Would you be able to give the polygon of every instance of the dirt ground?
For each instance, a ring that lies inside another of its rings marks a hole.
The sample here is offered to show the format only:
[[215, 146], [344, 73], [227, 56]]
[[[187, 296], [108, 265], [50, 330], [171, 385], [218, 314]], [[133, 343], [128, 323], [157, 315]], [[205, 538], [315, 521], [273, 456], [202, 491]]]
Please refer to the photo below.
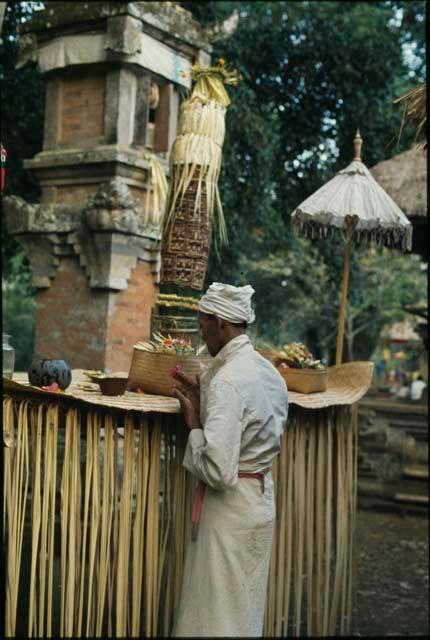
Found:
[[422, 515], [406, 515], [360, 510], [358, 514], [357, 533], [357, 593], [353, 619], [353, 636], [416, 636], [429, 637], [429, 568], [428, 541], [429, 527], [428, 518]]

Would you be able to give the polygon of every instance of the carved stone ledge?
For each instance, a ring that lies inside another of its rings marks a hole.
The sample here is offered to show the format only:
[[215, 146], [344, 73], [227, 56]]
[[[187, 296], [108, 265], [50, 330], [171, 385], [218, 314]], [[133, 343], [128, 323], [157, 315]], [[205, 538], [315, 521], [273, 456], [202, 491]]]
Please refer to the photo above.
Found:
[[59, 264], [59, 258], [54, 252], [53, 247], [59, 239], [55, 234], [42, 235], [40, 234], [21, 234], [16, 236], [16, 239], [24, 249], [28, 257], [32, 271], [31, 285], [36, 288], [50, 288], [51, 280], [55, 277], [57, 268]]
[[133, 197], [127, 185], [118, 179], [102, 184], [94, 196], [89, 196], [83, 209], [67, 205], [44, 205], [28, 203], [21, 198], [14, 196], [4, 199], [8, 230], [22, 245], [28, 255], [33, 272], [32, 285], [38, 288], [50, 287], [51, 279], [55, 277], [60, 256], [77, 255], [89, 278], [89, 287], [94, 288], [121, 290], [128, 288], [127, 282], [138, 260], [149, 262], [155, 279], [159, 278], [160, 258], [160, 229], [146, 227], [140, 223], [142, 213], [140, 201]]
[[72, 235], [68, 237], [73, 243], [74, 251], [79, 255], [80, 263], [85, 269], [89, 279], [90, 288], [97, 288], [117, 290], [123, 290], [127, 288], [131, 273], [139, 260], [152, 263], [152, 273], [157, 276], [158, 258], [159, 251], [156, 250], [153, 242], [146, 238], [121, 233], [107, 232], [95, 232], [88, 234], [82, 233]]
[[[85, 12], [85, 23], [89, 25], [94, 22], [126, 15], [137, 19], [141, 25], [141, 30], [147, 31], [154, 30], [160, 40], [169, 38], [175, 41], [178, 48], [187, 44], [189, 47], [209, 49], [210, 45], [199, 22], [194, 19], [190, 11], [185, 9], [175, 2], [120, 2], [111, 0], [102, 2], [94, 1], [88, 3]], [[53, 37], [60, 35], [71, 25], [82, 23], [82, 8], [79, 2], [51, 1], [40, 11], [34, 12], [31, 20], [20, 25], [20, 34], [31, 32], [38, 34], [40, 40], [47, 32]]]
[[107, 40], [104, 48], [108, 51], [114, 53], [119, 53], [127, 55], [132, 55], [141, 51], [141, 40], [140, 35], [142, 31], [141, 22], [135, 18], [127, 15], [121, 15], [108, 18], [107, 23]]
[[[84, 165], [90, 167], [96, 166], [103, 163], [112, 163], [130, 165], [140, 169], [147, 170], [149, 166], [148, 160], [145, 156], [140, 147], [136, 148], [118, 144], [100, 144], [93, 148], [83, 149], [65, 149], [45, 150], [40, 152], [31, 159], [24, 160], [24, 168], [31, 170], [46, 169], [60, 167], [65, 169], [65, 171], [70, 171], [70, 168], [77, 165]], [[168, 169], [168, 165], [166, 160], [158, 158], [162, 165], [166, 173]]]
[[80, 226], [80, 218], [81, 210], [72, 205], [50, 205], [29, 203], [18, 196], [8, 196], [3, 199], [3, 209], [6, 216], [7, 226], [10, 233], [14, 235], [24, 233], [68, 233]]

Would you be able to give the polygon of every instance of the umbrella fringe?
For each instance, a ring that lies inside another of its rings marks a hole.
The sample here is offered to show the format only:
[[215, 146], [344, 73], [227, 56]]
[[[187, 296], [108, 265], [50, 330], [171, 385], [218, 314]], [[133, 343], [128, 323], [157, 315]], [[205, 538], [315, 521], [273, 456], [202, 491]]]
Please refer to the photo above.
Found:
[[[392, 227], [390, 228], [383, 228], [379, 227], [369, 230], [363, 229], [355, 230], [353, 237], [356, 245], [365, 244], [369, 246], [373, 245], [379, 247], [385, 246], [391, 248], [400, 249], [404, 252], [411, 251], [412, 245], [412, 225], [405, 228]], [[322, 224], [295, 219], [292, 222], [293, 235], [297, 237], [301, 236], [312, 239], [326, 237], [329, 233], [332, 238], [337, 236], [346, 241], [345, 230], [331, 225], [327, 226]]]

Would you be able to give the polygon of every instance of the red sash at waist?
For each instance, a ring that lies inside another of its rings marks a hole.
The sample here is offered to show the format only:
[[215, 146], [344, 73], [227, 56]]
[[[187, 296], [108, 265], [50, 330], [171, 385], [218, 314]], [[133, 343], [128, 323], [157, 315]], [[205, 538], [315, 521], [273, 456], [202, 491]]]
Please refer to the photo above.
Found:
[[[192, 539], [196, 541], [197, 535], [197, 530], [200, 520], [204, 494], [206, 488], [206, 484], [200, 481], [197, 487], [196, 492], [192, 515]], [[249, 478], [264, 479], [265, 475], [272, 469], [268, 468], [260, 472], [239, 472], [238, 475], [239, 478]]]

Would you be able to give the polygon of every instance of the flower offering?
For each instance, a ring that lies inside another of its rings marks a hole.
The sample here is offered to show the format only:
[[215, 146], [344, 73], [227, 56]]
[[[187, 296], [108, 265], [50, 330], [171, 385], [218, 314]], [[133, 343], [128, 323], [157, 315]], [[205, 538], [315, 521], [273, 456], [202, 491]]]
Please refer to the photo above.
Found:
[[137, 343], [136, 348], [147, 351], [177, 356], [189, 356], [196, 355], [196, 350], [191, 344], [189, 339], [188, 339], [183, 336], [172, 338], [170, 334], [166, 337], [159, 333], [153, 333], [153, 340], [149, 342], [141, 342]]
[[282, 349], [274, 353], [281, 360], [280, 367], [316, 369], [323, 369], [325, 368], [321, 361], [314, 358], [314, 357], [307, 347], [302, 343], [293, 342], [293, 343], [283, 345]]

